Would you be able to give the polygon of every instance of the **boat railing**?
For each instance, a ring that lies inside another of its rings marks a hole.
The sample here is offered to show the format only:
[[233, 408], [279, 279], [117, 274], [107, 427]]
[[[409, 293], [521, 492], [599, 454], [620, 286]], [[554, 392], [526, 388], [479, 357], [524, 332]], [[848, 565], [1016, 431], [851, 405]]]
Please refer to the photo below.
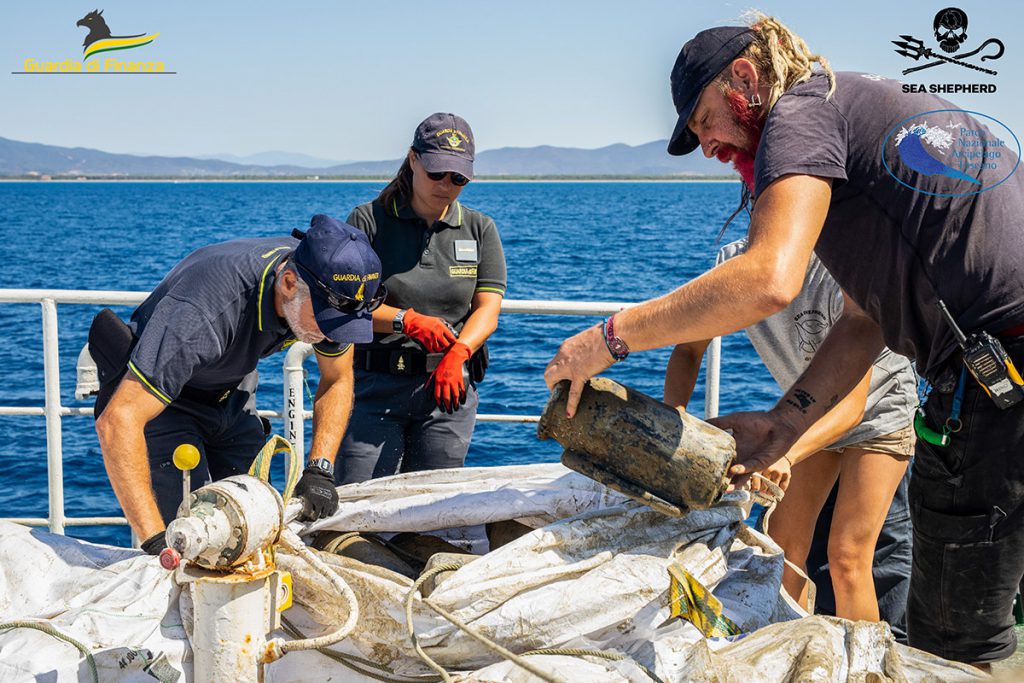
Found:
[[[62, 405], [58, 337], [58, 304], [137, 306], [148, 296], [147, 292], [99, 290], [0, 289], [0, 303], [40, 304], [42, 316], [42, 345], [44, 376], [44, 405], [0, 406], [0, 415], [41, 416], [45, 417], [48, 486], [48, 518], [0, 518], [0, 520], [35, 526], [47, 526], [52, 533], [63, 534], [67, 526], [126, 525], [125, 517], [66, 517], [65, 512], [62, 437], [62, 418], [73, 416], [93, 416], [93, 407], [70, 407]], [[281, 410], [259, 410], [260, 416], [283, 419], [285, 427], [285, 435], [297, 453], [305, 453], [305, 422], [313, 414], [305, 408], [303, 395], [304, 361], [313, 352], [309, 344], [295, 343], [289, 349], [284, 358], [284, 396]], [[567, 315], [576, 316], [608, 316], [635, 304], [619, 302], [582, 302], [539, 300], [503, 300], [501, 314]], [[705, 417], [718, 415], [721, 342], [716, 337], [709, 346], [706, 359]], [[530, 423], [539, 421], [538, 415], [478, 414], [477, 421], [484, 422]]]

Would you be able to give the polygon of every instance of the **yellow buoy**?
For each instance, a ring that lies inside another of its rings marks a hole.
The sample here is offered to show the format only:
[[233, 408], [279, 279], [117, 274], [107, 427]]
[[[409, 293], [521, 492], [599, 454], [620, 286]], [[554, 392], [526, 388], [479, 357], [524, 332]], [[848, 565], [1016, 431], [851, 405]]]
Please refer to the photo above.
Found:
[[173, 464], [180, 470], [185, 471], [194, 469], [199, 464], [200, 458], [200, 453], [194, 445], [186, 443], [178, 446], [173, 453]]

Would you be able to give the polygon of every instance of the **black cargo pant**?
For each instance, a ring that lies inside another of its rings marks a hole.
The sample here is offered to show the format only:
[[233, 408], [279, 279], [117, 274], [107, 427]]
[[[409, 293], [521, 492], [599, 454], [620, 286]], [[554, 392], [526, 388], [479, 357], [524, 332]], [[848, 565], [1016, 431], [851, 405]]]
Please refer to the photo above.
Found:
[[353, 411], [337, 457], [336, 480], [339, 484], [355, 483], [400, 472], [461, 467], [464, 463], [471, 441], [479, 399], [476, 387], [467, 381], [467, 403], [450, 415], [438, 408], [433, 398], [433, 387], [425, 385], [429, 374], [399, 375], [356, 368], [355, 373], [355, 397]]
[[251, 404], [250, 395], [246, 391], [236, 390], [222, 403], [213, 404], [181, 399], [175, 401], [145, 426], [145, 436], [148, 452], [152, 484], [160, 512], [165, 524], [173, 520], [182, 501], [182, 472], [173, 465], [172, 458], [175, 448], [185, 442], [196, 446], [201, 456], [200, 463], [191, 473], [191, 489], [195, 490], [208, 482], [247, 472], [253, 460], [266, 441], [267, 436], [263, 421], [247, 406]]
[[[912, 529], [908, 499], [908, 489], [912, 471], [909, 467], [898, 486], [875, 546], [872, 574], [881, 619], [888, 622], [896, 639], [905, 644], [907, 640], [906, 609], [910, 582], [912, 558]], [[835, 597], [830, 574], [827, 552], [829, 536], [838, 486], [835, 486], [818, 517], [807, 561], [808, 576], [814, 581], [816, 589], [815, 612], [835, 616]]]
[[[152, 486], [161, 516], [166, 525], [175, 518], [183, 497], [182, 472], [173, 465], [173, 452], [180, 444], [192, 444], [199, 450], [201, 457], [199, 464], [191, 473], [191, 490], [195, 490], [208, 482], [247, 472], [256, 455], [265, 443], [267, 436], [266, 423], [257, 416], [254, 405], [255, 373], [252, 374], [251, 388], [234, 390], [224, 401], [178, 398], [145, 426], [144, 433], [148, 454]], [[101, 413], [116, 388], [117, 381], [102, 386], [97, 405]], [[249, 377], [242, 384], [249, 384]]]
[[[937, 447], [918, 439], [910, 488], [910, 499], [914, 533], [913, 567], [908, 608], [909, 644], [949, 659], [972, 663], [988, 663], [1009, 657], [1016, 649], [1012, 603], [1024, 573], [1024, 402], [1008, 410], [1000, 410], [969, 375], [962, 406], [962, 430], [951, 435], [949, 447]], [[933, 390], [925, 406], [928, 427], [938, 430], [950, 414], [954, 394]], [[1019, 370], [1024, 368], [1024, 337], [1002, 342]], [[950, 370], [959, 376], [959, 363]]]

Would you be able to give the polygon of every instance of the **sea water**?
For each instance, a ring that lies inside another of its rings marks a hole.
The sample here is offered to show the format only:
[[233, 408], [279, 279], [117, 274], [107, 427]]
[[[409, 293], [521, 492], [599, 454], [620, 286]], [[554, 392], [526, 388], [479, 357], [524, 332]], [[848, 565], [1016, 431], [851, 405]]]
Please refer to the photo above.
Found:
[[[182, 256], [202, 245], [239, 237], [283, 235], [307, 227], [312, 214], [325, 213], [344, 219], [354, 206], [374, 199], [383, 182], [85, 182], [0, 183], [0, 288], [32, 288], [149, 291]], [[503, 242], [508, 266], [508, 299], [635, 302], [664, 294], [702, 273], [714, 263], [717, 233], [738, 202], [739, 184], [705, 182], [473, 182], [459, 199], [494, 218]], [[490, 343], [491, 367], [480, 389], [480, 413], [539, 415], [548, 395], [542, 372], [563, 339], [600, 321], [592, 316], [503, 315]], [[45, 422], [42, 416], [0, 416], [0, 517], [46, 517], [48, 509]], [[41, 313], [39, 304], [0, 304], [0, 406], [42, 406], [44, 401]], [[68, 517], [122, 515], [108, 482], [91, 417], [71, 416], [62, 419], [65, 506]], [[769, 408], [780, 393], [742, 334], [724, 339], [720, 412]], [[561, 454], [557, 443], [537, 440], [533, 424], [479, 423], [465, 464], [472, 466], [555, 462]], [[59, 304], [61, 401], [64, 406], [91, 406], [74, 398], [75, 364], [91, 320], [101, 306]], [[660, 399], [669, 349], [634, 353], [606, 375]], [[260, 409], [281, 410], [283, 353], [261, 361]], [[127, 527], [71, 527], [67, 534], [105, 543], [128, 544]], [[723, 243], [744, 235], [747, 223], [742, 215], [723, 237]], [[703, 374], [689, 407], [694, 414], [703, 415]], [[131, 307], [113, 307], [127, 320]], [[315, 361], [306, 362], [315, 382]]]

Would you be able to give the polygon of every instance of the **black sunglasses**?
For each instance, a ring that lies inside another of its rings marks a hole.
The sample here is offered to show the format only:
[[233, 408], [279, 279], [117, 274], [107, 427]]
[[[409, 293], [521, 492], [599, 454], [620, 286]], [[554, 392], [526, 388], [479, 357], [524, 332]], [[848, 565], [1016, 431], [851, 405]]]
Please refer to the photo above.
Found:
[[352, 314], [358, 313], [364, 310], [371, 312], [378, 308], [384, 301], [387, 295], [387, 289], [383, 283], [379, 284], [375, 293], [371, 299], [356, 299], [339, 294], [326, 285], [298, 260], [292, 259], [296, 266], [304, 271], [312, 281], [321, 297], [325, 299], [330, 307], [343, 313]]
[[432, 181], [438, 182], [444, 179], [446, 176], [450, 176], [450, 179], [453, 185], [460, 187], [464, 186], [470, 182], [469, 178], [457, 172], [431, 172], [427, 171], [426, 174]]

